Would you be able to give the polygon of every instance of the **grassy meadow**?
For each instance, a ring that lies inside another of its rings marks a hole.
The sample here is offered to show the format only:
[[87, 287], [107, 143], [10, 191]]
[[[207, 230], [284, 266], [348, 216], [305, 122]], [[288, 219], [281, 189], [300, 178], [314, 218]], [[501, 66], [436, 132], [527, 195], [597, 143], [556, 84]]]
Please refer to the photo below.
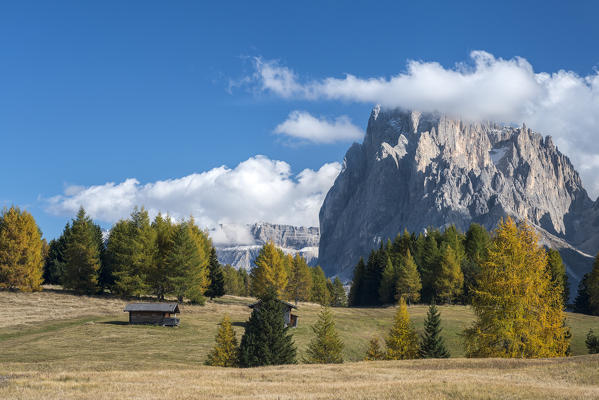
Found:
[[[554, 398], [599, 398], [599, 356], [584, 356], [552, 360], [474, 360], [466, 359], [383, 362], [361, 362], [370, 338], [375, 335], [383, 337], [390, 326], [395, 308], [336, 308], [332, 310], [341, 336], [345, 343], [345, 364], [330, 366], [307, 365], [259, 368], [246, 370], [204, 367], [203, 363], [213, 344], [218, 322], [225, 312], [230, 315], [239, 339], [251, 310], [247, 306], [253, 299], [226, 296], [202, 306], [183, 305], [181, 315], [181, 327], [175, 328], [127, 324], [128, 314], [123, 312], [125, 301], [103, 297], [75, 296], [57, 289], [36, 293], [0, 292], [0, 398], [246, 398], [466, 398]], [[453, 358], [463, 356], [460, 332], [474, 320], [471, 310], [463, 306], [439, 306], [447, 344]], [[311, 337], [310, 325], [315, 322], [320, 306], [307, 303], [299, 303], [299, 328], [292, 330], [300, 359]], [[568, 313], [568, 321], [573, 333], [572, 348], [574, 356], [586, 354], [584, 339], [589, 327], [599, 332], [599, 318]], [[408, 309], [417, 329], [421, 330], [428, 306], [414, 305]]]

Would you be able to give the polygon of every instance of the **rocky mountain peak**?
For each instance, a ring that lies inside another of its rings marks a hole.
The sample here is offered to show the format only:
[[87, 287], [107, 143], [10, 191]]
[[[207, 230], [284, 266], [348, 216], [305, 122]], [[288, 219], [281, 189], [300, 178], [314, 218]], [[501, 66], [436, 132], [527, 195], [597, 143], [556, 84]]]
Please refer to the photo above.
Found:
[[[484, 121], [466, 121], [439, 113], [425, 113], [395, 109], [388, 110], [377, 107], [371, 112], [364, 143], [352, 145], [345, 156], [344, 167], [327, 195], [320, 212], [321, 241], [319, 262], [328, 274], [351, 278], [351, 272], [359, 257], [365, 255], [379, 242], [393, 237], [404, 228], [418, 233], [429, 226], [446, 227], [452, 224], [465, 231], [472, 221], [493, 229], [499, 220], [508, 215], [539, 227], [542, 232], [573, 245], [582, 244], [583, 238], [578, 230], [593, 204], [584, 189], [580, 178], [567, 157], [560, 153], [549, 136], [545, 138], [524, 125], [520, 128]], [[582, 246], [586, 252], [599, 250]]]

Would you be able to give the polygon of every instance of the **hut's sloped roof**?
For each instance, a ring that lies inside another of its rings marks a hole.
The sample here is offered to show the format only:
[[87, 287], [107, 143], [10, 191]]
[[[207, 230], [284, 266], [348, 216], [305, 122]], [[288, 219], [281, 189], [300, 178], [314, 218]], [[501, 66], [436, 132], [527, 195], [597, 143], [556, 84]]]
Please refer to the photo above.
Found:
[[158, 312], [179, 313], [178, 303], [130, 303], [132, 304], [127, 304], [124, 310], [125, 312], [138, 311], [154, 312]]

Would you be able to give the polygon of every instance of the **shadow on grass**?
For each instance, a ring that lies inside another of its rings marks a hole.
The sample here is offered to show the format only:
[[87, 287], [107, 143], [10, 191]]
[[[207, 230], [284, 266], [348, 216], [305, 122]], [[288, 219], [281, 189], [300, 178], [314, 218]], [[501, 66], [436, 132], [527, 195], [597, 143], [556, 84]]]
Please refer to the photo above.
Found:
[[102, 321], [101, 324], [119, 325], [129, 325], [129, 322], [127, 321]]
[[232, 326], [243, 327], [245, 330], [246, 326], [246, 322], [241, 322], [235, 321], [237, 322], [232, 322]]

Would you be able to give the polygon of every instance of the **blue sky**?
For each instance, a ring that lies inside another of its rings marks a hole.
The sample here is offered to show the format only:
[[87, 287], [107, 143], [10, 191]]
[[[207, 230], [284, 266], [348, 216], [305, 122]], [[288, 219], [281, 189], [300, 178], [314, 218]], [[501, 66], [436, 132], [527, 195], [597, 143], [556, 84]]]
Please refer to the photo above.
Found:
[[[0, 205], [16, 204], [32, 212], [46, 237], [56, 237], [70, 216], [77, 194], [90, 187], [136, 179], [139, 186], [163, 180], [178, 179], [226, 165], [231, 176], [239, 164], [254, 159], [254, 172], [266, 165], [282, 177], [271, 190], [288, 190], [288, 183], [303, 186], [289, 191], [281, 200], [307, 195], [311, 213], [333, 173], [331, 169], [322, 183], [312, 188], [308, 171], [301, 185], [296, 174], [306, 169], [317, 171], [325, 164], [340, 162], [352, 139], [317, 144], [274, 132], [292, 111], [301, 111], [332, 124], [341, 115], [363, 131], [374, 102], [369, 98], [331, 97], [327, 94], [310, 97], [293, 90], [288, 95], [265, 86], [256, 60], [292, 71], [301, 85], [352, 74], [360, 78], [388, 78], [406, 72], [408, 59], [424, 63], [436, 62], [450, 71], [459, 63], [476, 64], [470, 53], [480, 49], [503, 61], [521, 57], [537, 72], [555, 73], [563, 69], [581, 78], [594, 77], [599, 63], [599, 3], [587, 0], [571, 5], [556, 1], [530, 2], [351, 2], [304, 2], [286, 6], [283, 2], [160, 2], [156, 1], [46, 2], [19, 1], [0, 4], [0, 131], [2, 139]], [[203, 202], [219, 202], [212, 198], [202, 199], [190, 210], [176, 201], [156, 204], [175, 214], [185, 215], [205, 208]], [[248, 222], [254, 214], [224, 216], [228, 209], [219, 210], [216, 216], [207, 215], [203, 222]], [[595, 161], [582, 154], [577, 166], [592, 177]], [[98, 210], [94, 217], [107, 227], [117, 216]], [[275, 215], [257, 213], [256, 219], [270, 218], [286, 223], [282, 210]], [[224, 193], [222, 187], [200, 186], [196, 189]], [[245, 193], [237, 187], [234, 192], [243, 208]], [[243, 179], [246, 163], [232, 179]], [[61, 195], [50, 208], [48, 199]], [[289, 168], [276, 164], [273, 160], [285, 161]]]

